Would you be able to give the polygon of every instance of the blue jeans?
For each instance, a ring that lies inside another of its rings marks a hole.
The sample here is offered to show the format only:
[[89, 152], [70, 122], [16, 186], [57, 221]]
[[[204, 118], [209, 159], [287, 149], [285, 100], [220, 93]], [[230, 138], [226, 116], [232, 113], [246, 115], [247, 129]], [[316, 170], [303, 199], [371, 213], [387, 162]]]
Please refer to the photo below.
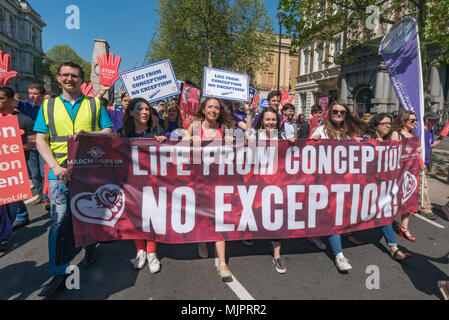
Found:
[[14, 223], [16, 220], [20, 222], [20, 221], [24, 221], [28, 216], [28, 215], [27, 209], [23, 201], [17, 201], [19, 202], [10, 203], [9, 206], [11, 218], [11, 223]]
[[397, 242], [395, 237], [392, 225], [390, 224], [391, 225], [387, 225], [381, 228], [383, 234], [389, 246], [397, 246]]
[[[49, 191], [51, 208], [50, 213], [52, 219], [50, 228], [48, 241], [49, 259], [49, 263], [52, 274], [54, 276], [66, 274], [66, 270], [69, 265], [69, 263], [57, 266], [56, 263], [56, 247], [58, 231], [67, 212], [70, 205], [68, 185], [68, 182], [64, 180], [49, 180]], [[85, 247], [84, 249], [95, 248], [96, 244], [95, 243]]]
[[38, 152], [37, 150], [32, 150], [28, 153], [30, 154], [27, 164], [31, 175], [31, 178], [38, 194], [43, 200], [48, 200], [48, 196], [43, 194], [43, 190], [45, 179], [45, 162]]
[[49, 259], [49, 263], [52, 274], [54, 276], [66, 274], [66, 270], [69, 265], [69, 263], [57, 266], [56, 263], [56, 248], [57, 234], [63, 220], [68, 211], [69, 201], [69, 193], [67, 181], [61, 180], [49, 180], [49, 192], [51, 208], [50, 210], [51, 222], [48, 241]]
[[340, 234], [337, 234], [329, 236], [328, 240], [331, 248], [334, 254], [336, 255], [340, 253], [342, 253], [342, 249], [341, 238]]

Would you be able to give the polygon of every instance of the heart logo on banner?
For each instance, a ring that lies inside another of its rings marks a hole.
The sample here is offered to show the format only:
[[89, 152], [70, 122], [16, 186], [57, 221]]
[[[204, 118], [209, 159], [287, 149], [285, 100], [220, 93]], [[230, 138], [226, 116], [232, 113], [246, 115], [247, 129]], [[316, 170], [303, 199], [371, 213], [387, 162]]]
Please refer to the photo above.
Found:
[[81, 221], [88, 223], [104, 225], [114, 227], [116, 223], [123, 213], [125, 205], [125, 195], [122, 189], [115, 185], [109, 184], [100, 187], [93, 193], [86, 192], [75, 195], [71, 201], [71, 209], [73, 214]]
[[404, 178], [402, 186], [403, 195], [402, 200], [402, 204], [404, 204], [411, 196], [415, 191], [418, 186], [417, 178], [408, 171], [406, 171], [404, 175]]

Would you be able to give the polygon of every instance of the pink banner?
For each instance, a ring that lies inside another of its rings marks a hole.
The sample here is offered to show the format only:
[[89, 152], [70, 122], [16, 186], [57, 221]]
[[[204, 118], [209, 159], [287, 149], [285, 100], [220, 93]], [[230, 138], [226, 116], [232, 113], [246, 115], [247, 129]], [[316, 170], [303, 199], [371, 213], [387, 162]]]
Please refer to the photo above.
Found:
[[418, 211], [418, 206], [418, 142], [417, 138], [394, 142], [321, 140], [298, 140], [294, 143], [287, 141], [255, 141], [248, 144], [221, 145], [222, 141], [214, 141], [199, 148], [190, 147], [190, 142], [158, 144], [154, 139], [117, 139], [81, 137], [78, 143], [69, 138], [69, 168], [72, 173], [70, 188], [72, 214], [77, 247], [95, 242], [122, 239], [149, 239], [167, 243], [183, 243], [228, 240], [286, 238], [321, 236], [379, 227], [391, 223], [395, 216]]

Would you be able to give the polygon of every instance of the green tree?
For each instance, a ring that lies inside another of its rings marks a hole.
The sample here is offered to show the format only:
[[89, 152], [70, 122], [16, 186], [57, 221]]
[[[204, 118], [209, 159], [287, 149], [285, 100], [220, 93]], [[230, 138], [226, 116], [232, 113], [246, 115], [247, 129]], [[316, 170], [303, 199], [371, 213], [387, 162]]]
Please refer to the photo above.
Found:
[[[442, 62], [449, 63], [449, 26], [448, 22], [449, 0], [432, 1], [428, 0], [413, 0], [409, 1], [399, 0], [280, 0], [279, 6], [286, 14], [284, 21], [285, 28], [292, 38], [292, 51], [296, 52], [301, 48], [308, 48], [311, 44], [320, 49], [326, 44], [337, 40], [336, 36], [342, 33], [343, 37], [342, 45], [343, 53], [339, 55], [328, 56], [324, 63], [328, 64], [333, 60], [339, 64], [352, 62], [353, 58], [345, 52], [348, 47], [363, 46], [378, 52], [380, 42], [373, 42], [371, 37], [375, 15], [379, 13], [378, 20], [381, 27], [394, 24], [399, 19], [410, 16], [414, 17], [417, 21], [420, 39], [426, 105], [427, 107], [430, 95], [428, 72], [430, 65], [438, 65]], [[428, 51], [432, 48], [437, 48], [439, 56], [428, 56]]]
[[45, 58], [43, 63], [41, 67], [40, 67], [44, 75], [47, 75], [54, 78], [57, 73], [59, 67], [61, 63], [66, 62], [71, 62], [79, 64], [83, 69], [85, 73], [85, 81], [90, 82], [91, 64], [83, 60], [70, 46], [66, 45], [56, 45], [45, 54]]
[[252, 79], [256, 72], [266, 67], [270, 58], [269, 49], [273, 44], [272, 25], [263, 2], [259, 0], [235, 0], [231, 2], [224, 0], [159, 0], [157, 11], [160, 17], [156, 30], [158, 35], [152, 42], [149, 57], [149, 63], [169, 58], [171, 60], [178, 78], [187, 80], [188, 79], [201, 83], [205, 65], [206, 66], [249, 74]]

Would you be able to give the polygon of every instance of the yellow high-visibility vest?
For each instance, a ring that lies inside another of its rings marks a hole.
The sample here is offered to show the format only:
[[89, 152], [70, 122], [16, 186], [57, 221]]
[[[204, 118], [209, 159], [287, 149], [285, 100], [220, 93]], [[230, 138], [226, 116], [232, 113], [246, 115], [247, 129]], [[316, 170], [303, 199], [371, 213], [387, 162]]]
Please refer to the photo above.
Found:
[[60, 164], [68, 158], [67, 136], [73, 135], [77, 132], [81, 130], [88, 132], [100, 131], [99, 123], [101, 108], [101, 104], [99, 98], [91, 98], [84, 96], [74, 121], [73, 122], [63, 102], [60, 97], [54, 99], [44, 100], [43, 105], [43, 113], [45, 122], [49, 129], [49, 138], [50, 148], [53, 153], [56, 160]]

